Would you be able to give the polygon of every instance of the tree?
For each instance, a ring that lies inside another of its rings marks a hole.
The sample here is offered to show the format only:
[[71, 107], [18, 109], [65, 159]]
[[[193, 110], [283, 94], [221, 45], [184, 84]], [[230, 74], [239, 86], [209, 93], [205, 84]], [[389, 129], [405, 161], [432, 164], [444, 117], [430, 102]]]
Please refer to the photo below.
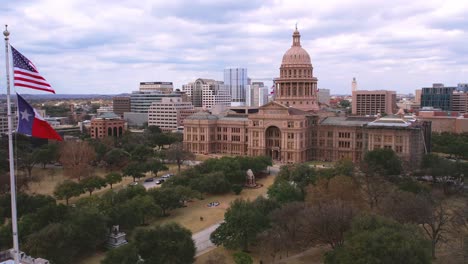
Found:
[[351, 107], [351, 102], [350, 104], [349, 100], [341, 100], [339, 104], [340, 107], [342, 108], [346, 108]]
[[445, 242], [447, 238], [449, 231], [449, 227], [453, 219], [447, 207], [447, 205], [442, 202], [438, 202], [426, 200], [426, 204], [422, 205], [425, 210], [425, 214], [420, 215], [423, 229], [429, 238], [431, 242], [431, 254], [433, 259], [437, 258], [436, 257], [436, 247], [439, 242]]
[[314, 205], [304, 210], [303, 210], [301, 219], [303, 219], [304, 233], [307, 234], [309, 241], [321, 244], [328, 244], [333, 249], [342, 246], [344, 242], [344, 233], [349, 230], [351, 226], [351, 223], [357, 211], [349, 204], [341, 200], [331, 200]]
[[57, 199], [65, 199], [67, 206], [69, 203], [69, 199], [73, 197], [78, 196], [83, 193], [83, 188], [81, 184], [75, 182], [70, 180], [67, 180], [55, 186], [54, 195]]
[[120, 169], [124, 167], [128, 163], [130, 156], [130, 154], [124, 150], [119, 148], [113, 148], [104, 155], [103, 159], [106, 163], [109, 169]]
[[353, 161], [349, 159], [342, 159], [337, 162], [336, 163], [334, 167], [335, 175], [340, 176], [353, 176], [354, 174], [354, 172], [355, 166]]
[[253, 260], [251, 256], [248, 254], [244, 252], [237, 252], [233, 254], [233, 258], [235, 263], [238, 264], [253, 264]]
[[141, 256], [145, 263], [161, 263], [182, 264], [193, 263], [196, 250], [195, 247], [191, 232], [187, 229], [175, 223], [169, 223], [152, 229], [138, 230], [135, 235], [135, 243], [139, 255]]
[[270, 198], [275, 200], [280, 203], [286, 203], [296, 201], [303, 201], [304, 197], [302, 191], [292, 182], [290, 182], [277, 178], [274, 184], [269, 187], [267, 193]]
[[155, 188], [148, 191], [149, 194], [153, 197], [154, 201], [162, 210], [162, 214], [163, 216], [167, 216], [167, 211], [170, 210], [181, 207], [182, 206], [181, 199], [181, 193], [175, 191], [175, 188], [171, 187], [167, 188]]
[[307, 185], [315, 183], [317, 178], [317, 174], [315, 170], [306, 164], [295, 164], [293, 165], [282, 166], [275, 181], [279, 181], [283, 180], [293, 182], [295, 186], [299, 188], [302, 194], [302, 195], [306, 195], [304, 190]]
[[251, 202], [237, 198], [234, 202], [232, 202], [230, 207], [226, 212], [224, 217], [225, 221], [210, 235], [210, 240], [217, 246], [222, 245], [229, 249], [241, 249], [244, 251], [248, 251], [248, 245], [255, 240], [256, 236], [268, 226], [268, 218], [259, 211]]
[[96, 176], [92, 176], [84, 179], [80, 182], [80, 184], [85, 191], [89, 192], [90, 197], [91, 196], [93, 191], [94, 191], [101, 188], [106, 186], [106, 180], [100, 177]]
[[59, 160], [63, 167], [65, 172], [69, 177], [76, 178], [80, 181], [83, 176], [85, 177], [89, 175], [91, 166], [91, 164], [94, 160], [96, 156], [95, 150], [88, 142], [84, 141], [64, 141], [61, 145], [60, 152], [60, 156]]
[[109, 184], [111, 189], [113, 188], [113, 184], [117, 183], [122, 181], [122, 175], [119, 173], [115, 172], [111, 172], [105, 176], [105, 180], [107, 184]]
[[[261, 242], [261, 244], [271, 248], [269, 249], [278, 251], [276, 253], [269, 252], [274, 262], [274, 256], [282, 251], [286, 251], [286, 256], [288, 256], [289, 252], [294, 250], [305, 249], [309, 244], [304, 235], [301, 219], [304, 216], [303, 211], [305, 207], [304, 203], [298, 202], [293, 202], [282, 205], [283, 206], [273, 211], [270, 216], [271, 222], [271, 232], [266, 233], [269, 235], [263, 237], [264, 240], [276, 240], [272, 245], [270, 241]], [[275, 246], [276, 242], [278, 245]]]
[[356, 218], [353, 222], [351, 230], [346, 236], [343, 246], [337, 248], [325, 254], [325, 263], [328, 264], [338, 263], [343, 264], [351, 263], [355, 264], [374, 263], [388, 264], [399, 263], [412, 263], [427, 264], [431, 263], [430, 252], [430, 246], [427, 240], [425, 240], [420, 230], [417, 226], [409, 225], [403, 225], [388, 219], [375, 216], [365, 216]]
[[180, 168], [183, 162], [186, 160], [194, 159], [195, 155], [191, 152], [184, 149], [183, 143], [180, 142], [171, 144], [169, 148], [165, 151], [165, 155], [167, 159], [176, 163], [178, 167], [178, 172], [180, 175]]
[[151, 172], [153, 175], [157, 176], [157, 173], [160, 171], [168, 170], [168, 167], [164, 165], [161, 161], [157, 160], [153, 160], [146, 163], [146, 170]]
[[211, 194], [221, 194], [229, 192], [231, 189], [231, 185], [222, 172], [214, 172], [202, 176], [200, 184], [204, 186], [204, 191]]
[[112, 249], [107, 252], [105, 257], [101, 262], [101, 264], [113, 264], [117, 263], [122, 264], [134, 264], [138, 263], [139, 259], [137, 249], [133, 243], [131, 243]]
[[144, 144], [138, 145], [136, 145], [130, 153], [131, 159], [134, 161], [141, 162], [139, 163], [144, 162], [153, 154], [153, 150], [148, 146]]
[[364, 159], [364, 164], [366, 165], [361, 168], [365, 173], [372, 174], [380, 176], [396, 176], [402, 174], [402, 166], [401, 161], [394, 151], [392, 149], [382, 148], [366, 152]]
[[136, 178], [140, 178], [144, 177], [144, 173], [146, 169], [140, 164], [136, 162], [132, 162], [125, 168], [123, 170], [123, 174], [127, 176], [131, 176], [133, 178], [133, 182], [137, 181], [136, 180]]
[[44, 169], [47, 164], [52, 163], [52, 162], [57, 160], [58, 152], [58, 144], [54, 144], [50, 143], [45, 145], [44, 145], [40, 148], [36, 150], [35, 151], [35, 159], [37, 163], [41, 163]]
[[339, 200], [345, 202], [351, 206], [357, 208], [361, 208], [365, 202], [362, 197], [362, 194], [357, 183], [351, 177], [345, 176], [335, 176], [331, 178], [321, 178], [315, 183], [317, 184], [307, 187], [307, 194], [305, 199], [306, 205], [313, 206], [319, 204], [326, 203], [333, 200]]

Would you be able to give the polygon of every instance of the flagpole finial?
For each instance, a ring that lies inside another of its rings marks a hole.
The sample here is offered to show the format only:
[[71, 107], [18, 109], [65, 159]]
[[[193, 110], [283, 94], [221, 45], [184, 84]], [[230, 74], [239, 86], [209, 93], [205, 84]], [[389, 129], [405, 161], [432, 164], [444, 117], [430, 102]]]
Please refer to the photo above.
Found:
[[9, 26], [7, 25], [5, 25], [5, 29], [3, 33], [3, 34], [7, 40], [8, 36], [9, 38], [10, 33], [11, 32], [9, 32], [7, 27]]

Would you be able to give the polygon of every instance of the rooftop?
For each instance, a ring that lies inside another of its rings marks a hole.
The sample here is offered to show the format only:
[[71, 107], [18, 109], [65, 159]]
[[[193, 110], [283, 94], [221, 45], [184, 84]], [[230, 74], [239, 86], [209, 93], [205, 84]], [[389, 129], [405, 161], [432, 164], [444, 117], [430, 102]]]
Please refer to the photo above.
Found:
[[321, 121], [319, 125], [327, 125], [346, 126], [362, 126], [366, 125], [370, 122], [374, 121], [376, 117], [327, 117]]

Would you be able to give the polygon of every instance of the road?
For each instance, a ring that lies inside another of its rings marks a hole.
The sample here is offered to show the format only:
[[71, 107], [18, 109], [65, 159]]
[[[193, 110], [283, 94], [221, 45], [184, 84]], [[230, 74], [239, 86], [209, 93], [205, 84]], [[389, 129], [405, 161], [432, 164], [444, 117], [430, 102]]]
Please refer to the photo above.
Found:
[[196, 248], [196, 257], [205, 253], [217, 247], [210, 241], [210, 234], [214, 231], [220, 226], [221, 222], [216, 224], [215, 224], [193, 235], [192, 238], [194, 240]]

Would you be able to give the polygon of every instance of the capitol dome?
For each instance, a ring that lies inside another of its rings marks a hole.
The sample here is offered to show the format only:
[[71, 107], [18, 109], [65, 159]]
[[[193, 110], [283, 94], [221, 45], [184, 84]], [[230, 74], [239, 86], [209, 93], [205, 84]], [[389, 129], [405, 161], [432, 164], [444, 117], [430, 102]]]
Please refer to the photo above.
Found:
[[311, 60], [309, 55], [307, 51], [301, 47], [300, 40], [300, 34], [298, 30], [297, 31], [297, 27], [293, 34], [293, 43], [290, 49], [289, 48], [283, 56], [282, 63], [282, 65], [311, 65]]

